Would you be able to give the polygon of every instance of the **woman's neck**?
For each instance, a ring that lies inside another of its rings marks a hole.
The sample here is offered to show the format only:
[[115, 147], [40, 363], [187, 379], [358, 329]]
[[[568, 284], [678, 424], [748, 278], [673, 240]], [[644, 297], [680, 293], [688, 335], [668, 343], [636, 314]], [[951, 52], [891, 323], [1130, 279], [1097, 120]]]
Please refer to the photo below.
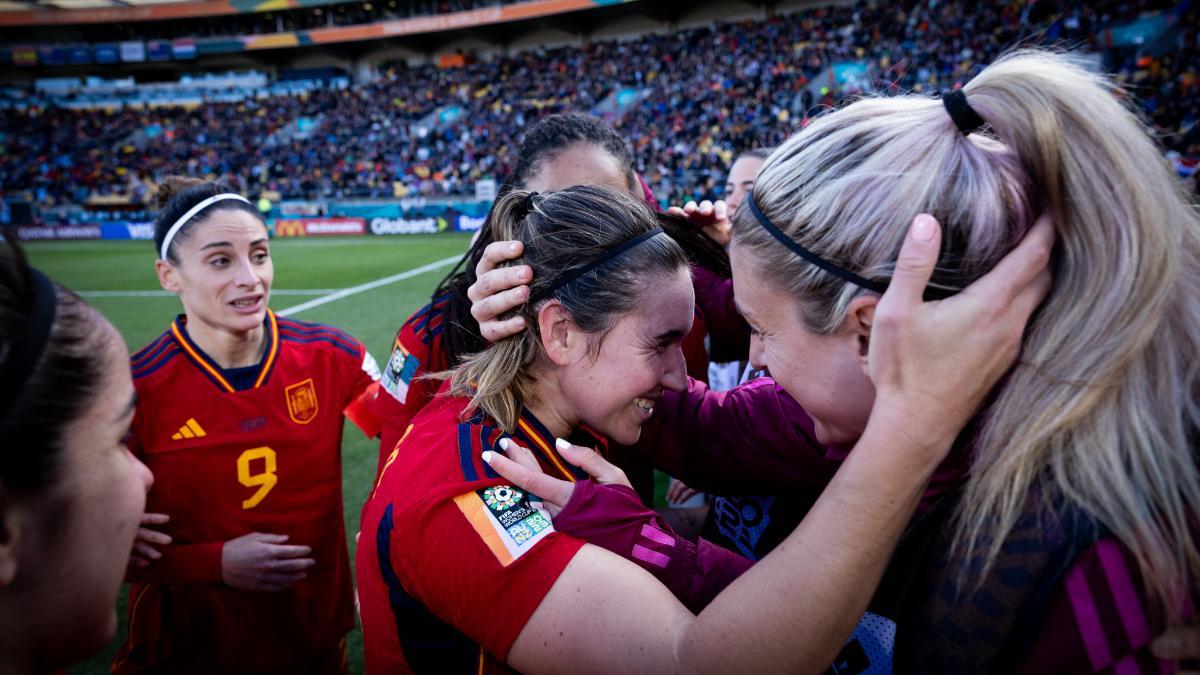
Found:
[[524, 401], [524, 406], [557, 438], [567, 439], [578, 424], [578, 420], [573, 410], [569, 410], [557, 380], [553, 373], [542, 371], [534, 374], [535, 382], [530, 400]]
[[189, 312], [187, 316], [187, 332], [192, 341], [223, 369], [227, 369], [252, 366], [258, 364], [261, 360], [266, 341], [265, 329], [261, 323], [254, 330], [245, 332], [232, 332], [206, 323]]

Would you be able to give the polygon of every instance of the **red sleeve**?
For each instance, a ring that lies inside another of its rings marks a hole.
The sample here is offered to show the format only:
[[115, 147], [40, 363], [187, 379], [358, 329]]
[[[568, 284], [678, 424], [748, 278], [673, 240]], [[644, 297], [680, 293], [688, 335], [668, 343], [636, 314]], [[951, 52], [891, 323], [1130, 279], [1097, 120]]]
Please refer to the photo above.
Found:
[[1173, 663], [1156, 660], [1148, 650], [1153, 638], [1163, 630], [1163, 622], [1152, 619], [1148, 613], [1147, 597], [1133, 558], [1115, 539], [1109, 538], [1095, 544], [1078, 558], [1064, 576], [1049, 603], [1038, 638], [1021, 670], [1024, 675], [1059, 673], [1118, 673], [1131, 675], [1172, 673], [1176, 670]]
[[185, 584], [190, 583], [223, 583], [222, 562], [222, 553], [224, 542], [208, 542], [200, 544], [170, 545], [161, 549], [163, 556], [144, 570], [130, 569], [130, 580], [139, 583]]
[[[343, 414], [369, 438], [380, 436], [383, 425], [377, 402], [381, 392], [379, 384], [381, 373], [375, 360], [362, 344], [356, 342], [359, 354], [350, 361], [337, 369], [343, 378]], [[338, 358], [342, 358], [343, 352], [337, 350]]]
[[[394, 516], [395, 534], [389, 541], [392, 559], [401, 562], [397, 571], [404, 585], [436, 615], [478, 643], [497, 660], [505, 661], [511, 645], [571, 559], [583, 545], [582, 541], [555, 531], [546, 514], [499, 524], [507, 512], [497, 512], [494, 499], [490, 507], [484, 500], [483, 489], [437, 504], [418, 517]], [[518, 501], [515, 508], [530, 504], [525, 494], [525, 501]], [[531, 536], [521, 544], [521, 537]]]
[[434, 334], [420, 328], [422, 312], [428, 312], [428, 307], [415, 314], [402, 326], [395, 339], [392, 352], [382, 371], [381, 385], [373, 408], [382, 423], [380, 450], [377, 475], [387, 457], [403, 435], [411, 421], [435, 396], [443, 382], [423, 376], [447, 369], [440, 332]]
[[751, 494], [770, 494], [805, 486], [824, 487], [837, 468], [825, 458], [825, 450], [815, 440], [812, 421], [799, 405], [770, 378], [760, 378], [724, 392], [713, 392], [700, 382], [691, 379], [685, 392], [666, 392], [655, 406], [654, 414], [644, 426], [636, 448], [651, 458], [656, 468], [698, 489], [724, 495]]
[[[160, 548], [163, 557], [144, 568], [127, 567], [126, 581], [137, 583], [162, 583], [166, 584], [189, 583], [223, 583], [221, 560], [223, 542], [208, 542], [199, 544], [171, 545]], [[146, 461], [144, 447], [140, 440], [144, 432], [144, 420], [140, 405], [136, 410], [131, 432], [127, 444], [133, 454], [141, 461]]]

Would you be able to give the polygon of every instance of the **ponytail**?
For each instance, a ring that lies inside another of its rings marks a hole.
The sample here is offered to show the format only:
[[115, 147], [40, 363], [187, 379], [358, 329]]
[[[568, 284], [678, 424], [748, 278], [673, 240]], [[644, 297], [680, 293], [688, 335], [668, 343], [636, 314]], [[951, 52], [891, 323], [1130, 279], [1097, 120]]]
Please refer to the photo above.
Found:
[[1053, 214], [1058, 231], [1055, 288], [1026, 334], [1022, 363], [989, 410], [961, 513], [958, 536], [970, 556], [979, 547], [991, 560], [1004, 538], [986, 539], [997, 528], [1006, 533], [1013, 526], [1036, 479], [1099, 522], [1132, 551], [1151, 590], [1173, 612], [1189, 587], [1200, 581], [1200, 556], [1189, 528], [1196, 526], [1200, 492], [1194, 443], [1200, 426], [1198, 411], [1200, 334], [1200, 221], [1146, 125], [1123, 104], [1108, 81], [1053, 53], [1025, 51], [1000, 59], [963, 88], [967, 100], [1017, 158], [1040, 194], [1037, 202]]
[[[931, 213], [943, 226], [943, 249], [930, 284], [948, 293], [961, 289], [994, 267], [1018, 242], [1041, 211], [1050, 211], [1058, 228], [1052, 291], [1026, 330], [1021, 360], [980, 416], [970, 474], [957, 513], [955, 545], [965, 559], [981, 561], [969, 572], [982, 580], [1034, 494], [1057, 507], [1084, 513], [1132, 551], [1152, 596], [1178, 612], [1176, 601], [1200, 580], [1200, 554], [1190, 530], [1199, 520], [1200, 488], [1194, 444], [1200, 432], [1200, 296], [1200, 221], [1147, 127], [1124, 106], [1104, 79], [1053, 53], [1022, 50], [987, 67], [951, 101], [914, 96], [863, 99], [814, 120], [772, 154], [757, 177], [753, 198], [763, 214], [791, 239], [834, 266], [876, 282], [890, 278], [908, 226], [918, 213]], [[821, 335], [838, 331], [852, 299], [871, 292], [798, 257], [761, 227], [747, 208], [734, 216], [734, 240], [751, 251], [759, 273], [795, 297], [806, 328]]]

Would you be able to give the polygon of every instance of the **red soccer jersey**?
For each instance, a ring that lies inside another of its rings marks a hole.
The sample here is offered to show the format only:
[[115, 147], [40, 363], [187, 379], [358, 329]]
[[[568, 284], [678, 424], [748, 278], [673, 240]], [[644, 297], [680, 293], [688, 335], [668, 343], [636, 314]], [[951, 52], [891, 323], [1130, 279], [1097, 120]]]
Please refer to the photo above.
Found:
[[[268, 346], [258, 367], [224, 372], [189, 339], [182, 316], [165, 333], [133, 357], [133, 374], [139, 398], [131, 447], [155, 474], [146, 511], [167, 513], [172, 519], [165, 529], [174, 539], [161, 558], [131, 586], [129, 605], [129, 638], [114, 664], [114, 672], [133, 672], [152, 665], [177, 670], [250, 672], [302, 662], [308, 656], [335, 647], [355, 622], [343, 519], [341, 469], [343, 410], [363, 396], [374, 395], [378, 369], [360, 342], [335, 328], [279, 318], [269, 312], [265, 322]], [[316, 564], [306, 578], [281, 592], [248, 592], [222, 584], [221, 553], [223, 542], [254, 532], [289, 535], [289, 544], [310, 545]]]
[[[446, 396], [434, 399], [413, 421], [411, 428], [387, 459], [381, 476], [364, 509], [356, 566], [367, 672], [508, 672], [504, 664], [510, 648], [532, 614], [583, 542], [554, 530], [547, 514], [524, 491], [509, 487], [480, 457], [506, 435], [481, 415], [462, 421], [468, 399]], [[534, 452], [547, 474], [572, 481], [585, 476], [556, 453], [553, 436], [526, 410], [522, 415], [516, 440]]]

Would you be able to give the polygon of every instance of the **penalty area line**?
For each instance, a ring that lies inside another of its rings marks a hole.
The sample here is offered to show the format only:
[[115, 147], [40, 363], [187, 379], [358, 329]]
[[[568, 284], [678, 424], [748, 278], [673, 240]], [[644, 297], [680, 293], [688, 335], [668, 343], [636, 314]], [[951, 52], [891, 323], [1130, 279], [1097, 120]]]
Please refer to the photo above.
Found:
[[330, 294], [275, 312], [279, 316], [288, 316], [354, 295], [384, 286], [442, 268], [458, 261], [463, 256], [460, 254], [443, 259], [400, 273], [355, 286], [339, 290]]

